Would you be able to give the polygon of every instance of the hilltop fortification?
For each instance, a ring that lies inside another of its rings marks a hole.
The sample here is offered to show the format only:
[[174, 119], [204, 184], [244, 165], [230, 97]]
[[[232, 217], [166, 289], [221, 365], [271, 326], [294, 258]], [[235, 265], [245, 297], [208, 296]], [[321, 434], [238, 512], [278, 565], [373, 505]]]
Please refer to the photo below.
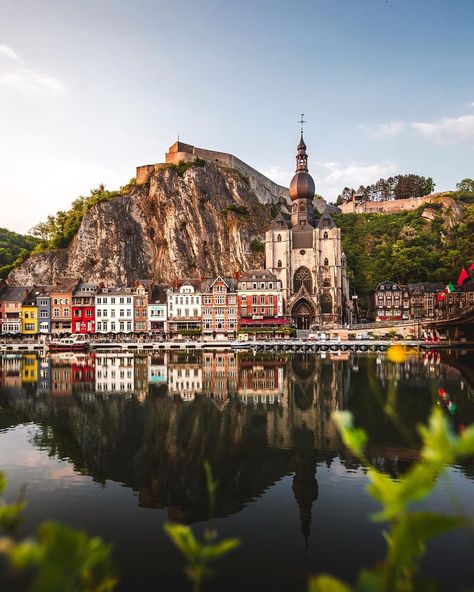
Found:
[[137, 184], [142, 184], [148, 181], [151, 175], [155, 172], [170, 165], [177, 165], [181, 162], [194, 162], [199, 159], [215, 165], [237, 171], [247, 182], [251, 190], [257, 195], [260, 202], [266, 204], [289, 203], [288, 189], [275, 183], [249, 165], [233, 155], [223, 152], [199, 148], [192, 145], [177, 141], [169, 149], [165, 156], [165, 163], [160, 163], [137, 166], [136, 171]]

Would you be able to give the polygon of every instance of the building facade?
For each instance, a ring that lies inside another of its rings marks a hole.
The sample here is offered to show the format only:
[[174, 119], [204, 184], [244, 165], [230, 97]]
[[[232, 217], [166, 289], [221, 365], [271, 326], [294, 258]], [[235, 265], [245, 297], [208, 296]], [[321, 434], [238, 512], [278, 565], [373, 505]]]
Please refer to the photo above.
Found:
[[80, 282], [74, 291], [72, 297], [72, 332], [78, 334], [94, 334], [96, 330], [95, 323], [95, 298], [99, 287], [95, 284]]
[[370, 307], [371, 315], [375, 321], [384, 321], [409, 320], [410, 316], [410, 296], [408, 286], [403, 286], [391, 281], [384, 281], [377, 286], [371, 298]]
[[291, 182], [289, 192], [292, 203], [290, 216], [282, 209], [275, 218], [266, 234], [265, 247], [266, 268], [281, 282], [286, 313], [298, 330], [307, 330], [315, 328], [328, 327], [347, 322], [347, 310], [349, 299], [349, 290], [345, 256], [342, 250], [341, 234], [327, 208], [319, 220], [315, 219], [313, 205], [315, 190], [314, 181], [308, 171], [308, 158], [302, 132], [297, 149], [296, 164], [296, 172]]
[[202, 290], [202, 329], [203, 335], [215, 337], [219, 336], [224, 337], [235, 337], [237, 332], [238, 322], [237, 280], [233, 278], [223, 278], [219, 275], [216, 279], [203, 281]]
[[138, 334], [148, 332], [148, 309], [149, 291], [147, 286], [143, 283], [139, 283], [136, 287], [133, 297], [134, 305], [134, 332]]
[[2, 320], [1, 333], [5, 335], [20, 335], [22, 332], [22, 304], [29, 292], [29, 288], [25, 286], [7, 286], [1, 291], [0, 298], [2, 309]]
[[38, 335], [38, 311], [36, 301], [36, 297], [34, 289], [31, 289], [22, 303], [22, 309], [21, 313], [22, 321], [22, 335]]
[[156, 334], [166, 334], [168, 330], [167, 323], [168, 314], [167, 313], [168, 308], [167, 303], [168, 296], [167, 292], [171, 286], [165, 285], [155, 285], [152, 290], [149, 296], [148, 309], [148, 332]]
[[185, 332], [194, 331], [199, 332], [201, 329], [201, 287], [202, 281], [198, 279], [188, 279], [186, 280], [177, 280], [174, 287], [168, 289], [167, 298], [168, 332], [172, 335], [176, 335]]
[[255, 331], [266, 328], [271, 328], [278, 329], [287, 325], [283, 312], [283, 296], [281, 286], [281, 281], [276, 278], [274, 274], [267, 270], [250, 270], [239, 278], [237, 286], [239, 321], [239, 330], [251, 329], [255, 329]]
[[80, 281], [77, 279], [66, 279], [61, 282], [51, 287], [50, 295], [51, 297], [51, 334], [70, 334], [72, 331], [72, 299], [73, 293]]
[[95, 298], [96, 329], [96, 333], [133, 333], [133, 290], [130, 286], [120, 288], [102, 288], [97, 294]]

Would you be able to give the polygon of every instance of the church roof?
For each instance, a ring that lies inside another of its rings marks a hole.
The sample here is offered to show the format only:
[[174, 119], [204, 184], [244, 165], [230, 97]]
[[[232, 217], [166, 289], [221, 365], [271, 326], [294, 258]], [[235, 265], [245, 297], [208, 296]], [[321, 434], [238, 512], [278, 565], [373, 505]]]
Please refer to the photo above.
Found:
[[323, 213], [317, 225], [318, 230], [319, 229], [332, 229], [336, 227], [336, 225], [330, 213], [329, 208], [326, 208]]
[[283, 211], [281, 208], [277, 215], [272, 222], [270, 226], [271, 229], [288, 228], [290, 228], [290, 218], [288, 214]]

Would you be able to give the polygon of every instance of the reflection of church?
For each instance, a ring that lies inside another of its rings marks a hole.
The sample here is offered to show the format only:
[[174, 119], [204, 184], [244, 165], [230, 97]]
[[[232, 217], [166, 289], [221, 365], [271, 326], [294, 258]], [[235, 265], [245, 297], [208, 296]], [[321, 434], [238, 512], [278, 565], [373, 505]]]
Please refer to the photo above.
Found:
[[308, 170], [306, 147], [301, 132], [301, 139], [297, 147], [296, 172], [291, 182], [289, 192], [292, 201], [291, 218], [283, 210], [278, 213], [266, 235], [266, 266], [282, 283], [286, 311], [298, 329], [307, 330], [317, 327], [331, 326], [345, 321], [349, 291], [345, 256], [342, 250], [340, 229], [338, 229], [327, 208], [319, 220], [315, 220], [313, 202], [315, 191], [315, 184]]

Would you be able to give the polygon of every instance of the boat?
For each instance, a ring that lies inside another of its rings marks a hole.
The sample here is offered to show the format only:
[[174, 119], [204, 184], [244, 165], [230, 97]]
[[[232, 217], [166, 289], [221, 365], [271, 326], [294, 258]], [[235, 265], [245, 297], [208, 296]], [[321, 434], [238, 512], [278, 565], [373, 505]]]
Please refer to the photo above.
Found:
[[55, 340], [50, 341], [48, 344], [48, 351], [53, 352], [80, 351], [84, 351], [90, 348], [90, 342], [87, 340], [85, 335], [79, 334], [74, 334], [69, 337], [62, 338]]

